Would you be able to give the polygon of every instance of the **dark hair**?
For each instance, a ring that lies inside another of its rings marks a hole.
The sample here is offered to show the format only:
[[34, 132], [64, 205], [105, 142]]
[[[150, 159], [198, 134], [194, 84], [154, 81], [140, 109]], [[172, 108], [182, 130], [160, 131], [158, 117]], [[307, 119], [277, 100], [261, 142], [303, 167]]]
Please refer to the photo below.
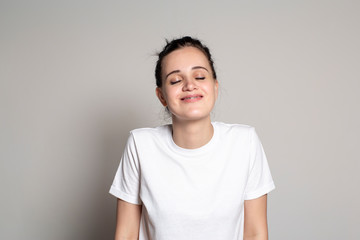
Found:
[[162, 62], [164, 58], [165, 57], [172, 52], [179, 49], [186, 47], [194, 47], [198, 49], [202, 52], [203, 52], [206, 57], [208, 60], [212, 71], [213, 77], [215, 80], [216, 78], [216, 73], [214, 67], [214, 63], [212, 58], [210, 52], [209, 48], [202, 44], [200, 40], [187, 36], [178, 39], [174, 39], [171, 41], [166, 40], [166, 44], [162, 51], [161, 52], [157, 54], [159, 58], [156, 64], [155, 73], [156, 83], [157, 87], [162, 87], [162, 77], [161, 79], [162, 71]]

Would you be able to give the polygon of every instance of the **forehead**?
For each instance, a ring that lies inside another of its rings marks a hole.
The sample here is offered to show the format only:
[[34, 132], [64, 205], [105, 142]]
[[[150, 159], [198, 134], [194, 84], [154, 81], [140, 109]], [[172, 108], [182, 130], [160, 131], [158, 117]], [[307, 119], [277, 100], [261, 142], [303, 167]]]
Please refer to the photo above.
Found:
[[207, 58], [203, 52], [197, 48], [193, 47], [186, 47], [179, 49], [172, 52], [165, 57], [163, 61], [163, 73], [165, 74], [168, 72], [176, 70], [180, 70], [180, 71], [189, 69], [195, 66], [201, 66], [206, 68], [210, 71], [211, 71], [208, 59]]

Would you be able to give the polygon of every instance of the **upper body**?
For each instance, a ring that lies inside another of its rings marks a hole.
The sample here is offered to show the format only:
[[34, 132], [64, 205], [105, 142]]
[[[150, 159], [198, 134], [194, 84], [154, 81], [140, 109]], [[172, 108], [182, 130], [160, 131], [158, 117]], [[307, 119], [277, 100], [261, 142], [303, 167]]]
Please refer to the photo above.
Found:
[[167, 108], [172, 118], [172, 124], [152, 129], [141, 129], [132, 131], [110, 192], [119, 198], [118, 205], [116, 239], [242, 239], [242, 235], [247, 239], [267, 239], [266, 194], [274, 188], [267, 161], [260, 142], [253, 128], [242, 125], [231, 125], [211, 122], [210, 115], [218, 95], [218, 83], [210, 52], [200, 41], [187, 37], [170, 41], [160, 53], [155, 72], [157, 85], [156, 94], [163, 106]]
[[175, 240], [179, 239], [210, 240], [222, 239], [237, 240], [242, 239], [243, 233], [244, 201], [258, 198], [272, 190], [274, 185], [262, 146], [253, 128], [245, 125], [229, 124], [213, 122], [214, 133], [210, 141], [202, 147], [194, 149], [184, 149], [175, 144], [172, 137], [172, 125], [167, 125], [155, 128], [138, 129], [131, 131], [122, 160], [110, 191], [115, 196], [132, 204], [142, 205], [142, 212], [139, 239]]

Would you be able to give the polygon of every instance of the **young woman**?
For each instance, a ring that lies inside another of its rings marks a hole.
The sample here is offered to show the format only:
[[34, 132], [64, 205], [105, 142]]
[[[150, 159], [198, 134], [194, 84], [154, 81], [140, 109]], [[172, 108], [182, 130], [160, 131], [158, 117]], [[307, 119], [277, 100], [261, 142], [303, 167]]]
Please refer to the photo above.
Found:
[[116, 235], [114, 239], [167, 240], [218, 240], [267, 239], [267, 193], [275, 188], [262, 146], [253, 127], [237, 124], [228, 124], [211, 121], [210, 115], [218, 95], [218, 84], [212, 58], [208, 48], [198, 40], [190, 37], [185, 37], [169, 42], [159, 54], [155, 72], [157, 88], [156, 94], [162, 104], [172, 115], [172, 124], [151, 128], [136, 129], [131, 132], [110, 192], [118, 198]]

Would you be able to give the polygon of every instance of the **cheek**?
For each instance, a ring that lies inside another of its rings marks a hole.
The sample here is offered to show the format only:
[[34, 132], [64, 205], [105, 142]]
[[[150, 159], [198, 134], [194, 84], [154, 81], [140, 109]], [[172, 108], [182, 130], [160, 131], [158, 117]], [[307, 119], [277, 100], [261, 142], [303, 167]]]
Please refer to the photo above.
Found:
[[179, 91], [175, 88], [168, 87], [168, 89], [167, 87], [163, 93], [166, 100], [167, 101], [171, 101], [175, 99], [178, 94]]
[[217, 89], [216, 85], [212, 84], [207, 84], [209, 85], [205, 86], [205, 88], [204, 88], [208, 94], [214, 95], [215, 99], [217, 96]]

